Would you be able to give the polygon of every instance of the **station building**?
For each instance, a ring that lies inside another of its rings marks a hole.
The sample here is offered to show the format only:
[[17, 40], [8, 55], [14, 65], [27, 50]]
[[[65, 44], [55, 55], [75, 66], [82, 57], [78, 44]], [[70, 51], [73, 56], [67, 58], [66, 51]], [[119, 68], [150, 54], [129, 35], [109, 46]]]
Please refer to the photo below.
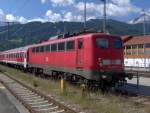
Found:
[[124, 44], [124, 58], [125, 56], [124, 62], [125, 66], [130, 67], [135, 67], [150, 68], [150, 35], [145, 35], [147, 36], [126, 36], [122, 37]]

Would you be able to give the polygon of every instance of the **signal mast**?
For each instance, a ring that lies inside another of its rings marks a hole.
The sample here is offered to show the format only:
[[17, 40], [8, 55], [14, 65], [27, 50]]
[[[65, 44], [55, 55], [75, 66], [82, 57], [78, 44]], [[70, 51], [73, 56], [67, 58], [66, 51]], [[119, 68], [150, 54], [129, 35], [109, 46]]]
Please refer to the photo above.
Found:
[[84, 0], [84, 31], [86, 31], [86, 22], [87, 14], [86, 16], [87, 11], [86, 10], [87, 6], [86, 8], [86, 0]]
[[143, 34], [145, 37], [146, 33], [146, 13], [144, 9], [142, 10], [143, 12], [143, 19], [144, 17], [143, 24]]
[[106, 16], [107, 18], [106, 7], [106, 0], [100, 0], [104, 3], [103, 12], [103, 32], [106, 33], [106, 18], [107, 20]]

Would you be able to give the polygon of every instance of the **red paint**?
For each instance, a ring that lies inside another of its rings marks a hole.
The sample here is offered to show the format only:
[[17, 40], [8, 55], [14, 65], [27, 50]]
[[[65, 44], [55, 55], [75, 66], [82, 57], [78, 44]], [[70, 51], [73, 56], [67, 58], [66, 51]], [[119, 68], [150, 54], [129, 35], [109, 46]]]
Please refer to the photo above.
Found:
[[[15, 53], [18, 53], [27, 54], [27, 63], [29, 64], [50, 65], [58, 67], [63, 67], [67, 68], [72, 69], [80, 68], [86, 70], [95, 70], [99, 71], [104, 70], [123, 70], [123, 48], [119, 49], [114, 48], [113, 41], [114, 39], [118, 39], [121, 40], [121, 38], [101, 33], [89, 33], [87, 34], [83, 34], [78, 36], [70, 37], [72, 38], [67, 38], [55, 39], [46, 41], [39, 44], [32, 45], [28, 47], [28, 49], [21, 51], [13, 50], [1, 52], [0, 55]], [[32, 53], [32, 48], [49, 44], [67, 41], [71, 41], [69, 40], [75, 40], [75, 48], [74, 50], [59, 52], [52, 52]], [[96, 38], [101, 38], [108, 39], [109, 44], [109, 48], [105, 49], [101, 48], [98, 48], [96, 45]], [[1, 56], [0, 61], [5, 60], [7, 61], [24, 62], [24, 57], [22, 58], [2, 58]], [[102, 65], [102, 60], [106, 60], [107, 59], [111, 60], [111, 64], [109, 65]], [[78, 44], [79, 40], [83, 42], [83, 48], [80, 49], [78, 48]], [[121, 60], [121, 64], [117, 65], [118, 64], [113, 64], [113, 61], [118, 60], [116, 59], [120, 59]]]

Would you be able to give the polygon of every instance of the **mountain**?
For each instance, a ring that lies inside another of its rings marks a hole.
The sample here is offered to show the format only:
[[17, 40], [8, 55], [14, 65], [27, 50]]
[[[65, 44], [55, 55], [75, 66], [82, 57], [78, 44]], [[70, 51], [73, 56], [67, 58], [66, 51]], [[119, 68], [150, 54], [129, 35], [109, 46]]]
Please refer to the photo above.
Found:
[[[65, 32], [63, 31], [72, 33], [82, 31], [83, 29], [83, 23], [81, 22], [58, 22], [54, 23], [50, 22], [43, 23], [39, 22], [29, 22], [31, 23], [23, 24], [16, 24], [10, 25], [8, 34], [8, 27], [6, 26], [1, 26], [0, 29], [0, 51], [14, 48], [23, 46], [40, 42], [40, 41], [49, 39], [49, 38], [58, 34], [64, 33]], [[108, 30], [110, 34], [119, 35], [141, 35], [143, 31], [143, 27], [142, 24], [135, 24], [133, 25], [122, 22], [116, 21], [117, 20], [113, 20], [109, 19], [111, 20], [107, 20], [107, 30]], [[88, 21], [87, 22], [87, 28], [88, 30], [92, 30], [99, 31], [101, 28], [102, 30], [102, 22], [104, 21], [97, 19], [93, 19]], [[146, 32], [150, 34], [150, 29], [146, 29], [148, 30]], [[150, 24], [146, 27], [149, 28], [150, 28]]]
[[127, 23], [131, 24], [135, 24], [142, 23], [144, 22], [144, 17], [145, 19], [145, 21], [148, 23], [150, 23], [150, 15], [146, 14], [147, 15], [144, 14], [142, 15], [141, 16], [131, 20]]
[[9, 22], [0, 21], [0, 27], [3, 26], [7, 26], [8, 24], [8, 22], [10, 26], [11, 25], [19, 24], [19, 22]]

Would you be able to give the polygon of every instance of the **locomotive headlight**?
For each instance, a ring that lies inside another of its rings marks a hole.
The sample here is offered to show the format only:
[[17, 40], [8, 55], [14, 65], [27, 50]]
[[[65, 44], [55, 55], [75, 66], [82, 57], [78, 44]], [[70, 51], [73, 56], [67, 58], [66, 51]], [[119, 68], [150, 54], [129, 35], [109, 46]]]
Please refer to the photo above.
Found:
[[115, 64], [118, 65], [122, 64], [121, 63], [121, 61], [122, 60], [119, 59], [115, 60]]
[[106, 79], [108, 77], [106, 75], [102, 75], [102, 79]]

